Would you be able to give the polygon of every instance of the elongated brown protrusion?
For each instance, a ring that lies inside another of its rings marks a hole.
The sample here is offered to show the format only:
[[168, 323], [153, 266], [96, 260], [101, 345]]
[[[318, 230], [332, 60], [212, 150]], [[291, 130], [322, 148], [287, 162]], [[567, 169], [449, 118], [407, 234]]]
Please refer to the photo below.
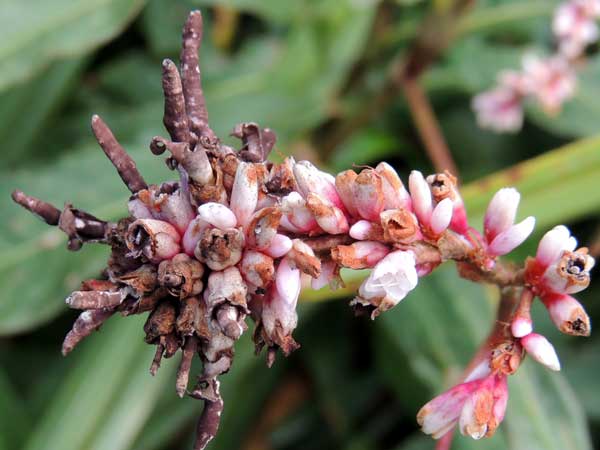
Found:
[[220, 394], [220, 383], [215, 377], [207, 382], [212, 385], [212, 398], [205, 397], [204, 403], [205, 401], [204, 409], [196, 427], [196, 436], [193, 448], [193, 450], [204, 450], [208, 444], [215, 436], [218, 430], [220, 422], [220, 418], [223, 410], [223, 400]]
[[61, 211], [49, 203], [43, 201], [35, 197], [29, 196], [19, 190], [14, 190], [12, 193], [12, 200], [17, 203], [50, 225], [57, 226], [60, 218]]
[[91, 127], [98, 142], [107, 156], [116, 168], [121, 178], [131, 192], [135, 193], [148, 187], [142, 176], [137, 169], [136, 164], [119, 143], [107, 125], [98, 115], [93, 115], [91, 122]]
[[172, 140], [176, 142], [189, 142], [190, 136], [188, 118], [186, 112], [185, 100], [183, 90], [182, 81], [175, 63], [169, 59], [165, 59], [162, 64], [163, 69], [162, 80], [163, 91], [165, 100], [163, 122]]
[[201, 11], [195, 10], [190, 13], [186, 21], [183, 31], [183, 44], [180, 58], [181, 62], [181, 76], [183, 91], [185, 99], [185, 106], [189, 121], [191, 130], [195, 133], [197, 140], [201, 142], [203, 146], [209, 146], [214, 145], [217, 141], [216, 136], [209, 126], [208, 121], [208, 115], [201, 83], [201, 75], [199, 65], [199, 58], [198, 54], [202, 39], [203, 25]]
[[178, 370], [176, 380], [176, 390], [177, 394], [181, 399], [185, 394], [189, 379], [189, 375], [193, 358], [197, 351], [198, 345], [197, 337], [193, 336], [188, 336], [182, 351], [182, 358]]
[[72, 351], [79, 342], [96, 330], [114, 313], [114, 310], [106, 309], [98, 309], [96, 310], [89, 310], [81, 313], [74, 323], [71, 330], [66, 336], [62, 346], [62, 354], [65, 356]]
[[68, 306], [74, 309], [97, 309], [115, 307], [121, 303], [124, 297], [123, 293], [119, 291], [74, 291], [67, 297], [65, 301]]

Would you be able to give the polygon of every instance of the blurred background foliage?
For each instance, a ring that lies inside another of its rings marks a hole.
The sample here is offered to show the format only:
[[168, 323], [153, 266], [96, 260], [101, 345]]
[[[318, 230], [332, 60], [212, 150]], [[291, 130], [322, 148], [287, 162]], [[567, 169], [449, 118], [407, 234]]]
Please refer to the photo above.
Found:
[[[181, 26], [190, 8], [203, 9], [206, 31], [200, 58], [211, 123], [220, 136], [227, 136], [237, 122], [254, 121], [278, 133], [277, 157], [289, 154], [312, 160], [333, 171], [387, 159], [405, 176], [412, 167], [432, 172], [399, 89], [386, 91], [392, 66], [402, 61], [425, 16], [448, 0], [49, 0], [3, 0], [0, 6], [0, 206], [0, 450], [138, 450], [189, 449], [201, 404], [190, 399], [179, 400], [174, 394], [175, 361], [167, 361], [154, 379], [147, 373], [153, 350], [143, 342], [142, 319], [115, 318], [63, 360], [59, 346], [76, 315], [61, 301], [83, 278], [97, 275], [107, 257], [106, 248], [90, 247], [68, 255], [62, 237], [9, 202], [10, 189], [17, 187], [60, 205], [66, 200], [106, 219], [124, 215], [127, 192], [91, 137], [88, 123], [93, 112], [102, 115], [152, 183], [170, 176], [163, 163], [148, 151], [149, 138], [162, 133], [161, 59], [178, 57]], [[491, 324], [497, 292], [459, 279], [450, 266], [425, 279], [408, 299], [376, 321], [353, 318], [347, 306], [350, 290], [307, 293], [300, 307], [299, 352], [267, 369], [262, 358], [255, 358], [248, 335], [239, 344], [233, 370], [224, 379], [225, 410], [220, 433], [211, 449], [383, 449], [416, 450], [433, 448], [433, 442], [418, 433], [414, 416], [420, 406], [454, 381]], [[552, 46], [549, 23], [556, 1], [481, 0], [457, 22], [453, 44], [422, 78], [464, 182], [464, 195], [473, 223], [481, 223], [486, 203], [498, 187], [515, 184], [524, 195], [519, 216], [537, 215], [537, 232], [515, 255], [517, 259], [533, 252], [540, 235], [556, 223], [568, 223], [583, 244], [600, 254], [600, 138], [596, 137], [600, 115], [600, 57], [593, 48], [581, 73], [578, 93], [558, 117], [548, 117], [531, 106], [522, 133], [500, 136], [477, 128], [469, 105], [472, 95], [491, 86], [499, 69], [516, 67], [525, 50], [547, 51]], [[494, 438], [476, 443], [457, 437], [455, 448], [539, 450], [588, 449], [600, 441], [600, 336], [583, 339], [561, 337], [538, 304], [535, 310], [537, 330], [552, 339], [563, 362], [563, 374], [545, 372], [528, 360], [512, 381], [506, 422]], [[599, 283], [579, 295], [594, 320], [600, 320]], [[349, 289], [358, 281], [349, 277]]]

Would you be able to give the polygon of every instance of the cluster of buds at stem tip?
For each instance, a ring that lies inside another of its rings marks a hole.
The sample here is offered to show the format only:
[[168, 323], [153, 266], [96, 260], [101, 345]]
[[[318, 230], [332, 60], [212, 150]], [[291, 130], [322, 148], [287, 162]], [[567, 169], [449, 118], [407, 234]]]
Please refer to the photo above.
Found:
[[[558, 361], [548, 357], [547, 340], [533, 333], [528, 309], [535, 294], [541, 298], [561, 332], [589, 335], [589, 319], [578, 302], [568, 295], [587, 287], [592, 260], [584, 249], [575, 251], [575, 241], [562, 226], [544, 236], [537, 256], [528, 262], [524, 275], [497, 260], [527, 239], [535, 223], [531, 217], [514, 224], [519, 195], [513, 188], [501, 189], [489, 203], [482, 234], [470, 226], [456, 179], [448, 172], [428, 175], [413, 170], [408, 177], [408, 191], [396, 171], [387, 163], [332, 175], [306, 162], [289, 157], [277, 164], [266, 160], [275, 143], [275, 133], [254, 123], [236, 125], [233, 135], [242, 141], [238, 150], [222, 144], [209, 125], [197, 56], [202, 34], [202, 18], [198, 11], [191, 12], [184, 27], [180, 71], [169, 59], [163, 63], [164, 123], [171, 139], [155, 136], [149, 146], [154, 155], [168, 154], [167, 167], [178, 172], [178, 180], [149, 186], [106, 124], [97, 115], [92, 118], [93, 133], [130, 192], [127, 216], [115, 222], [103, 221], [69, 204], [61, 211], [50, 204], [15, 190], [13, 200], [68, 235], [68, 249], [77, 250], [85, 243], [102, 243], [110, 246], [110, 257], [100, 280], [88, 280], [67, 298], [68, 306], [82, 311], [63, 343], [64, 355], [112, 316], [149, 313], [144, 329], [146, 342], [157, 347], [150, 371], [157, 372], [163, 358], [182, 355], [175, 385], [178, 396], [189, 395], [206, 403], [198, 424], [195, 450], [203, 449], [216, 434], [223, 405], [218, 379], [232, 367], [235, 343], [248, 328], [247, 319], [255, 322], [253, 337], [258, 354], [265, 347], [267, 364], [271, 367], [279, 350], [286, 356], [300, 347], [292, 335], [298, 323], [296, 308], [302, 286], [316, 288], [341, 286], [340, 269], [371, 269], [351, 303], [355, 313], [367, 313], [372, 319], [400, 303], [417, 285], [419, 280], [447, 260], [456, 260], [460, 275], [475, 281], [522, 288], [522, 301], [514, 317], [512, 341], [497, 346], [476, 372], [445, 399], [431, 401], [418, 416], [425, 431], [439, 437], [457, 421], [464, 433], [477, 438], [492, 435], [503, 416], [507, 397], [505, 377], [517, 369], [521, 349], [555, 369]], [[188, 388], [192, 360], [197, 355], [204, 365], [193, 387]]]
[[487, 128], [496, 132], [516, 132], [522, 128], [524, 103], [530, 97], [549, 115], [557, 115], [561, 110], [563, 104], [574, 96], [577, 85], [577, 63], [584, 57], [587, 46], [597, 41], [599, 36], [596, 20], [600, 17], [600, 2], [596, 0], [568, 0], [559, 4], [555, 11], [552, 24], [552, 29], [557, 45], [557, 52], [544, 58], [529, 54], [522, 57], [522, 71], [504, 71], [499, 74], [497, 84], [494, 88], [479, 94], [473, 99], [472, 106], [476, 114], [478, 124], [483, 128]]

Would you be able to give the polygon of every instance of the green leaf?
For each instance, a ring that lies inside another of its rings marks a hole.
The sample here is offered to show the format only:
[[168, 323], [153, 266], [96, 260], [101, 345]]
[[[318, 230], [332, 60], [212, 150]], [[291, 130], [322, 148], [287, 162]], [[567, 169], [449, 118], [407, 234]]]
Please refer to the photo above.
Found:
[[3, 417], [0, 421], [0, 449], [7, 450], [18, 448], [22, 442], [23, 436], [27, 435], [31, 427], [31, 419], [26, 408], [23, 400], [12, 383], [9, 379], [4, 370], [0, 370], [0, 417]]
[[46, 67], [51, 61], [85, 54], [108, 41], [121, 31], [137, 13], [144, 4], [144, 0], [57, 0], [53, 1], [37, 0], [26, 2], [15, 0], [5, 0], [0, 18], [0, 29], [4, 30], [0, 46], [0, 91], [15, 83], [22, 82]]
[[[453, 384], [478, 345], [482, 342], [493, 322], [493, 306], [482, 287], [458, 278], [453, 269], [446, 264], [421, 281], [417, 289], [405, 300], [377, 320], [377, 325], [386, 339], [379, 339], [380, 364], [393, 366], [395, 362], [391, 355], [407, 359], [409, 366], [418, 379], [432, 390], [429, 395], [438, 394], [444, 387]], [[498, 434], [491, 440], [502, 440], [506, 436], [508, 448], [522, 450], [529, 449], [550, 450], [568, 448], [591, 449], [586, 422], [579, 405], [566, 381], [560, 374], [551, 372], [539, 365], [530, 362], [523, 365], [516, 375], [510, 377], [510, 396], [506, 418], [505, 433]], [[397, 382], [393, 376], [388, 380], [400, 397], [404, 395], [414, 395], [415, 385], [401, 385], [401, 372], [396, 371]], [[389, 375], [395, 373], [388, 369], [385, 373]], [[426, 402], [429, 398], [423, 398], [422, 403]]]
[[142, 330], [143, 318], [122, 318], [117, 316], [110, 319], [101, 331], [91, 336], [76, 349], [72, 356], [77, 360], [57, 389], [37, 426], [28, 437], [24, 448], [28, 450], [45, 449], [78, 450], [108, 448], [112, 450], [128, 448], [128, 444], [139, 431], [140, 427], [168, 382], [173, 382], [174, 362], [165, 364], [155, 379], [147, 372], [153, 356], [153, 348], [144, 343]]
[[537, 229], [543, 229], [596, 212], [600, 210], [600, 191], [592, 188], [600, 176], [600, 138], [593, 138], [573, 143], [518, 164], [507, 169], [490, 175], [463, 187], [461, 191], [468, 210], [470, 221], [475, 226], [482, 224], [487, 204], [495, 192], [502, 187], [515, 186], [521, 194], [519, 210], [521, 216], [535, 215]]

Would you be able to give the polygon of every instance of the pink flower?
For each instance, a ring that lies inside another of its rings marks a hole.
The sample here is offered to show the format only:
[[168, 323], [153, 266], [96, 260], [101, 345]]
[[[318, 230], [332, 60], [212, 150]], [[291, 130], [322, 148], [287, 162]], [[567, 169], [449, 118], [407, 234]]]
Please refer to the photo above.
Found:
[[410, 195], [404, 186], [396, 171], [387, 162], [382, 162], [377, 165], [375, 169], [380, 176], [381, 176], [383, 193], [384, 197], [385, 209], [400, 209], [402, 208], [411, 210], [411, 202]]
[[377, 263], [367, 279], [362, 284], [359, 289], [359, 295], [353, 302], [354, 305], [371, 306], [375, 307], [371, 316], [374, 319], [379, 313], [391, 308], [401, 301], [412, 290], [416, 287], [418, 280], [415, 257], [413, 253], [409, 251], [402, 251], [398, 250], [390, 253]]
[[526, 351], [530, 355], [538, 362], [554, 371], [560, 371], [560, 363], [555, 350], [551, 343], [543, 336], [535, 333], [531, 333], [521, 339], [521, 344]]
[[442, 200], [434, 206], [430, 186], [420, 171], [412, 171], [409, 177], [409, 186], [413, 209], [424, 234], [433, 235], [430, 237], [436, 237], [448, 228], [451, 221], [454, 208], [452, 200], [448, 198]]
[[474, 97], [472, 103], [472, 108], [475, 112], [478, 125], [482, 128], [491, 130], [498, 133], [509, 132], [515, 132], [521, 129], [523, 122], [523, 116], [522, 95], [513, 89], [505, 86], [499, 86], [490, 90], [481, 93]]
[[321, 171], [308, 161], [300, 161], [293, 164], [293, 171], [298, 187], [299, 191], [306, 200], [308, 194], [313, 193], [318, 195], [331, 203], [338, 208], [344, 210], [344, 205], [335, 187], [335, 180], [331, 175]]
[[552, 26], [553, 31], [558, 40], [559, 48], [560, 52], [568, 58], [573, 59], [581, 55], [585, 50], [586, 46], [594, 42], [598, 39], [598, 28], [595, 22], [595, 18], [598, 14], [600, 10], [600, 3], [596, 0], [572, 0], [561, 3], [555, 10]]
[[238, 225], [245, 226], [256, 209], [258, 201], [258, 176], [256, 168], [253, 163], [240, 162], [237, 168], [231, 194], [230, 207], [237, 219]]
[[575, 73], [570, 63], [565, 59], [559, 56], [555, 56], [543, 59], [533, 55], [526, 55], [523, 59], [523, 68], [528, 86], [528, 91], [535, 96], [543, 109], [549, 114], [555, 114], [559, 112], [564, 102], [572, 97], [575, 93], [577, 81]]
[[513, 188], [503, 188], [498, 191], [489, 203], [484, 220], [484, 236], [487, 247], [487, 251], [490, 256], [500, 256], [508, 253], [525, 241], [532, 231], [535, 225], [535, 217], [528, 217], [518, 224], [514, 224], [520, 196], [517, 190]]
[[433, 438], [438, 439], [442, 437], [458, 423], [460, 431], [463, 435], [476, 439], [492, 436], [504, 417], [508, 398], [508, 391], [505, 375], [489, 374], [484, 378], [472, 380], [458, 385], [435, 398], [422, 407], [417, 416], [417, 420], [424, 433], [432, 435]]

